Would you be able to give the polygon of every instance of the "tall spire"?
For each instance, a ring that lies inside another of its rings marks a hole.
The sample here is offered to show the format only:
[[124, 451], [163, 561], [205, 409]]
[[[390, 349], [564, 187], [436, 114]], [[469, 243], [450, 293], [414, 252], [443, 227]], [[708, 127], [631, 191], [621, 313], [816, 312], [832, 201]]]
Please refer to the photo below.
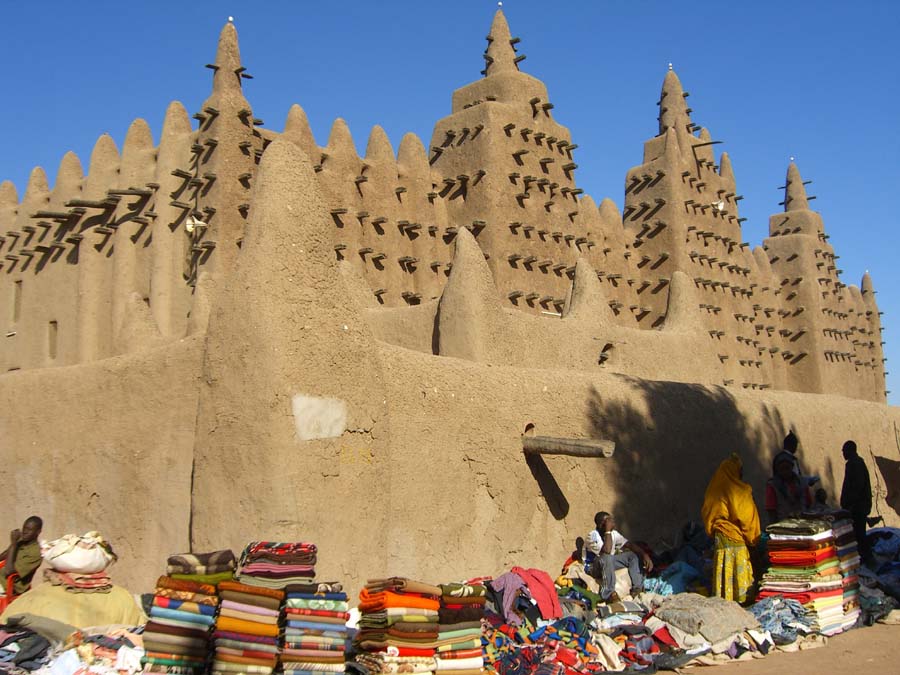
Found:
[[488, 46], [484, 55], [486, 66], [484, 71], [485, 77], [504, 72], [518, 72], [518, 61], [522, 59], [517, 57], [507, 22], [502, 10], [498, 9], [494, 17], [488, 38]]
[[659, 134], [664, 133], [668, 128], [685, 129], [690, 120], [685, 99], [685, 95], [680, 81], [674, 70], [668, 70], [665, 76], [660, 97]]
[[223, 28], [220, 34], [215, 62], [212, 66], [215, 72], [213, 86], [213, 92], [219, 92], [241, 90], [241, 74], [244, 70], [241, 63], [237, 32], [233, 23], [227, 22]]
[[791, 162], [788, 167], [785, 186], [785, 192], [784, 207], [785, 211], [807, 210], [809, 207], [807, 195], [802, 178], [795, 163]]

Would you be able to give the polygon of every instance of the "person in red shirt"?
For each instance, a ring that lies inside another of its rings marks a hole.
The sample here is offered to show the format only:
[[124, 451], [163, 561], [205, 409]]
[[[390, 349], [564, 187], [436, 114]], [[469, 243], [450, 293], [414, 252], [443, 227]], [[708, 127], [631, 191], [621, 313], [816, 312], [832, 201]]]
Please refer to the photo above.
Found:
[[781, 455], [775, 458], [773, 470], [774, 476], [767, 481], [765, 497], [765, 508], [770, 524], [774, 523], [809, 509], [813, 503], [812, 495], [806, 482], [802, 480], [795, 470], [795, 462], [791, 459]]

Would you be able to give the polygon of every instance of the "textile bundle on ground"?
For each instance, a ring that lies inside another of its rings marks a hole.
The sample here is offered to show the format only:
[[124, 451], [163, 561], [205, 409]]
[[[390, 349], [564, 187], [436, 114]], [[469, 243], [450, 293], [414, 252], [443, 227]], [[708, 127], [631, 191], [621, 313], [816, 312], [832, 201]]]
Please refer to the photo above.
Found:
[[815, 517], [802, 517], [786, 519], [770, 525], [767, 529], [769, 535], [768, 552], [770, 566], [764, 577], [758, 598], [763, 599], [777, 595], [796, 600], [803, 605], [812, 621], [812, 629], [825, 635], [834, 635], [844, 630], [844, 580], [835, 542], [835, 535], [830, 518], [819, 515]]
[[[167, 673], [202, 672], [206, 668], [209, 649], [209, 636], [219, 604], [217, 584], [231, 577], [235, 558], [231, 551], [217, 551], [204, 554], [176, 554], [167, 559], [167, 575], [158, 579], [150, 611], [150, 618], [144, 633], [146, 671]], [[226, 566], [210, 573], [209, 560], [231, 561], [231, 571]]]
[[49, 567], [44, 569], [44, 579], [52, 585], [63, 587], [67, 591], [79, 593], [109, 593], [112, 588], [111, 580], [106, 570], [117, 558], [111, 546], [99, 532], [93, 531], [80, 536], [73, 534], [66, 535], [51, 542], [42, 544], [42, 557]]

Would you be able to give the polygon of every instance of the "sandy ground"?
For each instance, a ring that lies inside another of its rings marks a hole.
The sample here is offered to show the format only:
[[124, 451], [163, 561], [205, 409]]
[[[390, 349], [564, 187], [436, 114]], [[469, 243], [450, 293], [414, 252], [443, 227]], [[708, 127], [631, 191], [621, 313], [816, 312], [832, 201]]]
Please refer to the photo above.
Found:
[[696, 667], [684, 670], [695, 675], [704, 672], [714, 675], [733, 673], [744, 675], [787, 673], [794, 675], [837, 675], [862, 673], [898, 673], [897, 643], [900, 638], [900, 626], [877, 624], [871, 627], [855, 630], [830, 638], [824, 647], [791, 653], [777, 652], [761, 659], [726, 664], [712, 668]]

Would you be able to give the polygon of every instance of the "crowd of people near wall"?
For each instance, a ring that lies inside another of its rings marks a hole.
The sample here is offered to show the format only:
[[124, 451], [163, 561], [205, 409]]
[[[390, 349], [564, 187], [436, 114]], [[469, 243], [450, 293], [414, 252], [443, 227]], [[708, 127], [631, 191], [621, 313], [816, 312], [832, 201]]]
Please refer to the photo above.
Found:
[[[676, 547], [659, 551], [618, 531], [615, 515], [599, 511], [587, 536], [578, 538], [560, 573], [516, 566], [500, 573], [432, 583], [400, 576], [369, 579], [355, 604], [340, 581], [316, 579], [317, 547], [309, 542], [250, 541], [238, 557], [229, 550], [172, 554], [152, 593], [135, 598], [112, 582], [108, 569], [117, 557], [108, 543], [96, 532], [39, 544], [42, 522], [34, 515], [12, 534], [0, 570], [5, 595], [0, 600], [0, 672], [52, 675], [133, 675], [139, 671], [183, 675], [285, 674], [290, 675], [413, 673], [419, 675], [583, 675], [607, 671], [648, 672], [762, 657], [774, 651], [818, 646], [836, 633], [875, 622], [900, 623], [900, 530], [882, 527], [867, 533], [872, 498], [868, 472], [852, 440], [843, 445], [846, 468], [839, 508], [811, 494], [817, 480], [802, 473], [795, 435], [789, 434], [774, 460], [765, 498], [767, 526], [763, 528], [750, 485], [743, 480], [741, 458], [734, 454], [720, 462], [706, 489], [699, 522], [685, 524]], [[43, 562], [45, 583], [31, 588], [32, 579]]]

